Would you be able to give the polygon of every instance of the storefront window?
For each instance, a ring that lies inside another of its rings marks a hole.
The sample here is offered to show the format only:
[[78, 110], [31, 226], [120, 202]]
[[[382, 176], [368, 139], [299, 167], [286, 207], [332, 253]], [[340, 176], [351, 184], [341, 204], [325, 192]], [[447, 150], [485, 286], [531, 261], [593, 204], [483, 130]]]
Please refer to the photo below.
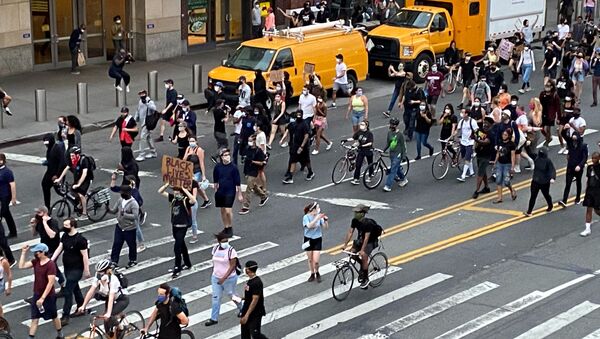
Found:
[[188, 45], [192, 46], [195, 45], [203, 44], [207, 42], [207, 28], [208, 4], [208, 0], [188, 0], [188, 15], [189, 19], [188, 28]]

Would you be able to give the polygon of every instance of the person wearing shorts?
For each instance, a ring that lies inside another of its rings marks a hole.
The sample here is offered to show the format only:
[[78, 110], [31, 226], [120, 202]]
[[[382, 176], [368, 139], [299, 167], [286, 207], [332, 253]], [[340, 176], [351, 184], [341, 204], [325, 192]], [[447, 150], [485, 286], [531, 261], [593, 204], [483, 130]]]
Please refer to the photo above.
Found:
[[164, 131], [166, 127], [166, 124], [170, 123], [171, 118], [174, 112], [174, 110], [177, 105], [177, 98], [178, 94], [174, 87], [174, 82], [171, 78], [164, 81], [166, 92], [165, 99], [166, 97], [166, 105], [162, 112], [162, 118], [160, 126], [160, 136], [155, 141], [159, 142], [164, 140]]
[[81, 150], [78, 146], [74, 146], [69, 149], [70, 161], [68, 165], [54, 182], [58, 184], [61, 183], [69, 170], [73, 173], [74, 179], [74, 184], [72, 185], [72, 189], [78, 196], [81, 203], [81, 215], [78, 220], [88, 220], [87, 213], [86, 195], [93, 178], [93, 174], [92, 161], [87, 157], [81, 154]]
[[360, 122], [368, 120], [368, 101], [367, 97], [363, 93], [363, 88], [357, 87], [355, 94], [349, 99], [348, 109], [344, 118], [348, 119], [350, 114], [351, 114], [353, 133], [356, 133], [358, 130], [358, 126]]
[[586, 207], [585, 222], [585, 230], [579, 234], [584, 237], [589, 236], [591, 233], [592, 213], [594, 212], [599, 216], [600, 214], [600, 153], [595, 151], [592, 155], [592, 164], [588, 166], [586, 172], [587, 182], [585, 196], [582, 205]]
[[[475, 133], [475, 144], [477, 168], [477, 174], [476, 189], [472, 197], [473, 199], [477, 199], [480, 194], [490, 193], [490, 189], [488, 185], [487, 169], [488, 169], [490, 160], [494, 155], [494, 149], [491, 140], [493, 140], [491, 133], [494, 120], [490, 117], [485, 117], [483, 123], [482, 128]], [[480, 190], [482, 184], [485, 186]]]
[[359, 204], [353, 208], [354, 217], [351, 222], [351, 225], [345, 238], [343, 249], [346, 249], [349, 241], [350, 241], [355, 230], [357, 231], [358, 235], [356, 240], [354, 240], [350, 250], [354, 253], [358, 253], [361, 264], [361, 269], [358, 280], [362, 289], [367, 289], [370, 282], [368, 276], [368, 263], [370, 255], [374, 249], [378, 246], [378, 238], [373, 236], [375, 226], [377, 226], [374, 220], [365, 217], [371, 207], [361, 204]]
[[472, 161], [474, 141], [473, 136], [479, 130], [478, 125], [474, 119], [470, 117], [469, 113], [463, 109], [461, 111], [461, 119], [457, 126], [456, 133], [460, 133], [460, 155], [465, 161], [461, 176], [457, 178], [458, 181], [465, 182], [467, 175], [472, 176], [475, 174]]
[[336, 57], [336, 64], [335, 69], [336, 75], [333, 79], [334, 83], [333, 82], [332, 101], [332, 107], [336, 107], [336, 100], [337, 94], [340, 90], [347, 96], [349, 95], [348, 86], [347, 67], [343, 60], [344, 59], [342, 54], [338, 54]]
[[221, 209], [221, 217], [224, 228], [223, 232], [229, 236], [233, 236], [232, 221], [232, 209], [236, 196], [241, 203], [243, 201], [243, 197], [241, 187], [241, 182], [239, 170], [231, 161], [231, 153], [229, 149], [226, 148], [221, 150], [219, 155], [220, 161], [215, 167], [213, 171], [213, 178], [215, 193], [215, 206]]
[[313, 282], [315, 279], [319, 284], [322, 280], [319, 271], [319, 266], [320, 252], [322, 249], [322, 229], [328, 227], [328, 219], [326, 215], [321, 212], [319, 204], [316, 202], [312, 202], [304, 207], [303, 225], [304, 233], [304, 240], [302, 248], [307, 254], [308, 261], [310, 272], [310, 276], [307, 282]]
[[501, 140], [496, 147], [497, 147], [496, 158], [495, 157], [496, 172], [497, 198], [493, 203], [496, 204], [502, 203], [502, 190], [505, 185], [510, 191], [512, 200], [517, 199], [517, 192], [512, 188], [511, 181], [511, 176], [514, 171], [516, 155], [516, 145], [511, 140], [513, 132], [512, 128], [507, 128], [502, 133]]

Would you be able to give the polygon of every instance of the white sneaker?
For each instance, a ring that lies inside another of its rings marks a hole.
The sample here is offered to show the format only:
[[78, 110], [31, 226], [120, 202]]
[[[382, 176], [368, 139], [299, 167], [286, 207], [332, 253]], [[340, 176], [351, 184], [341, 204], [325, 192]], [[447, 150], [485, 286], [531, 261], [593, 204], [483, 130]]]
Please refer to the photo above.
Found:
[[383, 191], [388, 192], [392, 191], [391, 190], [391, 188], [387, 186], [384, 186], [383, 189]]
[[328, 151], [332, 148], [333, 144], [333, 142], [331, 142], [327, 145], [326, 150], [327, 151]]
[[354, 179], [349, 182], [353, 185], [358, 185], [360, 184], [359, 181], [360, 180]]
[[516, 173], [521, 173], [521, 171], [520, 166], [515, 166], [514, 171]]
[[465, 182], [465, 178], [461, 176], [462, 177], [459, 177], [456, 179], [460, 182]]
[[146, 154], [145, 157], [146, 159], [155, 158], [157, 157], [156, 153], [152, 153], [150, 154]]
[[568, 149], [565, 149], [563, 153], [564, 155], [568, 155], [569, 151]]
[[566, 148], [564, 147], [562, 148], [558, 151], [558, 154], [564, 154], [564, 153], [566, 150]]
[[146, 250], [146, 248], [144, 244], [141, 244], [141, 245], [137, 247], [137, 253], [140, 253]]
[[319, 151], [315, 149], [310, 153], [313, 155], [318, 155], [319, 153]]
[[116, 86], [115, 88], [119, 91], [123, 91], [122, 87], [120, 86]]
[[519, 89], [518, 92], [522, 94], [526, 93], [525, 92], [525, 90], [523, 89]]
[[405, 179], [400, 182], [399, 185], [401, 187], [405, 187], [408, 183], [408, 179], [405, 178]]
[[128, 84], [126, 87], [126, 92], [129, 93], [130, 92], [130, 88]]
[[282, 144], [281, 145], [282, 148], [288, 147], [288, 143], [286, 142]]
[[584, 231], [580, 233], [580, 236], [585, 237], [589, 236], [591, 233], [591, 229], [585, 229]]
[[141, 155], [140, 155], [134, 159], [139, 162], [146, 160], [144, 159], [146, 159], [145, 156]]
[[528, 92], [532, 91], [532, 88], [528, 87], [528, 89], [527, 87], [525, 91]]

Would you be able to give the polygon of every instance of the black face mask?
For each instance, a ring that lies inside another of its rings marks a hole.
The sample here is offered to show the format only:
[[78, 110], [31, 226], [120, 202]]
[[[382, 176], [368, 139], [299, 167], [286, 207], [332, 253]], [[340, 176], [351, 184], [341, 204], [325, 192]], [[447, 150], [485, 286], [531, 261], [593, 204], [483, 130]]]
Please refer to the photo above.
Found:
[[120, 195], [122, 199], [127, 200], [131, 198], [131, 195], [122, 193]]
[[142, 96], [141, 95], [140, 100], [145, 103], [147, 99], [147, 96]]

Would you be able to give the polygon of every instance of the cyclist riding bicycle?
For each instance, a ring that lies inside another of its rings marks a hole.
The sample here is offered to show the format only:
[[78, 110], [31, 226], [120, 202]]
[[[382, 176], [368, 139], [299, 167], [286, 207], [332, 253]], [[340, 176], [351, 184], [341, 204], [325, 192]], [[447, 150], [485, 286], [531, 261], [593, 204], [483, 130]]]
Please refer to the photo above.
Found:
[[172, 288], [164, 282], [158, 287], [157, 292], [158, 293], [154, 308], [145, 327], [142, 331], [142, 333], [148, 333], [148, 330], [157, 318], [160, 319], [160, 325], [157, 339], [181, 339], [181, 325], [187, 326], [189, 320], [184, 311], [181, 302], [176, 299], [172, 294]]
[[129, 298], [126, 289], [122, 287], [119, 278], [114, 273], [109, 259], [104, 259], [96, 264], [96, 275], [86, 295], [83, 303], [78, 309], [76, 315], [82, 315], [86, 313], [86, 307], [92, 298], [105, 302], [105, 314], [101, 316], [104, 320], [105, 330], [109, 337], [120, 339], [119, 332], [120, 328], [115, 328], [118, 323], [116, 316], [124, 312], [129, 304]]
[[61, 174], [54, 182], [57, 184], [61, 182], [69, 170], [73, 173], [74, 178], [74, 182], [71, 189], [77, 194], [81, 203], [82, 216], [78, 219], [83, 220], [87, 219], [86, 195], [93, 179], [93, 161], [89, 158], [81, 154], [81, 150], [78, 146], [74, 146], [69, 149], [70, 161]]
[[[350, 228], [346, 236], [343, 248], [359, 255], [361, 263], [361, 270], [359, 274], [358, 280], [362, 289], [367, 289], [369, 285], [368, 268], [369, 257], [371, 253], [378, 245], [378, 235], [375, 237], [375, 228], [378, 227], [376, 222], [373, 220], [365, 217], [371, 207], [361, 204], [359, 204], [353, 208], [354, 216], [352, 220]], [[348, 249], [348, 243], [351, 239], [355, 229], [357, 230], [358, 234], [356, 240], [354, 240], [350, 249]]]

